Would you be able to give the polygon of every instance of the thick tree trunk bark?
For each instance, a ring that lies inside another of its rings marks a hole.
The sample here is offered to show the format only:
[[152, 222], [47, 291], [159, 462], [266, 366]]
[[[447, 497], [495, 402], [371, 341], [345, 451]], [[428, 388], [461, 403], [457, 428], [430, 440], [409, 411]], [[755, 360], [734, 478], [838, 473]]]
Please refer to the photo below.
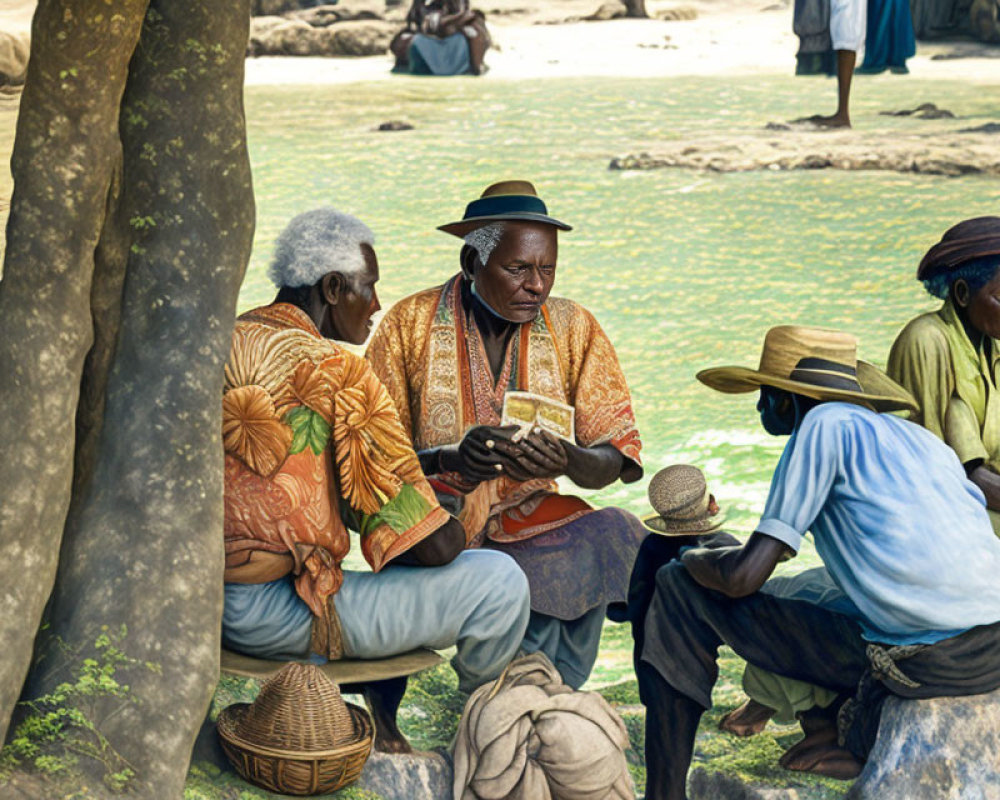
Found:
[[[49, 615], [52, 635], [74, 652], [90, 647], [103, 625], [128, 627], [122, 648], [131, 656], [158, 664], [160, 674], [138, 669], [127, 676], [134, 705], [99, 708], [100, 732], [136, 770], [140, 797], [181, 797], [188, 759], [217, 678], [223, 571], [221, 410], [222, 366], [228, 353], [237, 297], [253, 236], [253, 201], [242, 104], [243, 64], [249, 24], [249, 0], [152, 0], [132, 65], [122, 107], [121, 130], [124, 153], [120, 207], [105, 229], [93, 296], [94, 308], [106, 307], [104, 344], [88, 362], [87, 405], [81, 404], [81, 432], [99, 443], [94, 452], [81, 448], [81, 475], [93, 459], [93, 478], [83, 483], [68, 524]], [[45, 692], [66, 675], [48, 667], [34, 677], [32, 692]], [[122, 219], [128, 222], [129, 249], [123, 284], [118, 264], [123, 253]], [[120, 323], [115, 318], [114, 297], [121, 296]]]
[[0, 736], [1, 740], [29, 665], [34, 637], [55, 576], [62, 531], [70, 499], [74, 446], [74, 422], [84, 359], [93, 338], [89, 299], [95, 247], [101, 230], [112, 173], [120, 151], [117, 120], [129, 62], [137, 41], [146, 0], [121, 0], [112, 7], [102, 0], [89, 0], [68, 4], [63, 0], [41, 0], [34, 19], [29, 73], [22, 98], [12, 162], [14, 184], [0, 297], [0, 432], [0, 551], [5, 555], [0, 570], [0, 643]]
[[630, 18], [648, 18], [648, 14], [645, 7], [645, 0], [622, 0], [627, 10], [626, 16]]
[[[0, 299], [0, 447], [7, 456], [0, 468], [0, 582], [0, 740], [4, 734], [32, 656], [32, 643], [48, 599], [47, 628], [25, 693], [34, 696], [52, 689], [92, 647], [103, 626], [129, 631], [120, 646], [131, 657], [158, 665], [158, 674], [136, 667], [122, 677], [135, 704], [96, 705], [98, 730], [138, 773], [133, 790], [143, 797], [181, 798], [190, 752], [217, 677], [222, 584], [222, 454], [220, 441], [222, 366], [228, 351], [237, 295], [251, 247], [254, 211], [242, 103], [243, 67], [251, 0], [115, 0], [41, 0], [33, 24], [31, 59], [12, 160], [14, 186]], [[104, 764], [81, 764], [90, 792], [101, 792]]]

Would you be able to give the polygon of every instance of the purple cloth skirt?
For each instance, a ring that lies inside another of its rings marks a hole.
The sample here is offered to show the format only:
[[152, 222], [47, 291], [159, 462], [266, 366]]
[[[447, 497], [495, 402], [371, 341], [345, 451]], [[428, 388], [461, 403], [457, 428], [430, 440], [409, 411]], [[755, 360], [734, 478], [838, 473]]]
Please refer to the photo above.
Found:
[[626, 600], [631, 572], [638, 550], [647, 532], [636, 516], [618, 508], [606, 508], [591, 512], [559, 528], [521, 542], [507, 543], [488, 542], [483, 546], [509, 554], [520, 566], [528, 578], [532, 611], [564, 620], [574, 620], [596, 607]]

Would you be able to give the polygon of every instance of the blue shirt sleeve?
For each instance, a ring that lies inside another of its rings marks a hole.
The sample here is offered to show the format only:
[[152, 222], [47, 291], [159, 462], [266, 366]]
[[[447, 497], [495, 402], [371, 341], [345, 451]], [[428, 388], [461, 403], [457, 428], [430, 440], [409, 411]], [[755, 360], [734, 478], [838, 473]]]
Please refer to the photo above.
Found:
[[807, 414], [800, 426], [790, 437], [773, 476], [765, 509], [756, 531], [776, 539], [798, 552], [803, 535], [809, 530], [825, 504], [833, 486], [842, 457], [842, 442], [840, 421], [835, 414], [824, 413], [826, 409], [820, 406]]

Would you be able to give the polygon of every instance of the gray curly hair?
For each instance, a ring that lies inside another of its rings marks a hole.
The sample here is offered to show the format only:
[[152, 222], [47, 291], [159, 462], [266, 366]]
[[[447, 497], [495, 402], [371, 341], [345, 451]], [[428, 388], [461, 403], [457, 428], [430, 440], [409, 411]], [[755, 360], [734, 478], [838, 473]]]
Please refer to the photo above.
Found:
[[500, 242], [505, 228], [503, 222], [494, 222], [474, 229], [463, 237], [464, 241], [476, 251], [482, 264], [486, 265], [492, 253]]
[[374, 246], [375, 237], [372, 231], [357, 218], [329, 207], [324, 207], [302, 213], [293, 218], [277, 238], [269, 274], [270, 279], [278, 287], [294, 288], [313, 285], [328, 272], [336, 271], [353, 280], [365, 270], [365, 262], [361, 249], [362, 244]]

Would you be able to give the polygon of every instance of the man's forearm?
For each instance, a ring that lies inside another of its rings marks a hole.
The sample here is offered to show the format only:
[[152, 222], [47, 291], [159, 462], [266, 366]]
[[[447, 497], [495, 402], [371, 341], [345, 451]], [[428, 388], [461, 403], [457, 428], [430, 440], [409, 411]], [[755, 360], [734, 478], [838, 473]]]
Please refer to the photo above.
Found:
[[452, 516], [444, 525], [406, 551], [392, 559], [393, 564], [416, 566], [440, 566], [451, 562], [465, 547], [465, 532], [461, 523]]
[[696, 548], [686, 553], [680, 558], [692, 576], [699, 584], [734, 598], [744, 597], [758, 591], [773, 572], [776, 565], [785, 557], [789, 550], [783, 543], [767, 535], [755, 532], [747, 543], [740, 547], [711, 549]]
[[442, 470], [440, 462], [440, 448], [436, 447], [420, 451], [417, 454], [422, 472], [426, 475], [432, 475], [439, 474]]
[[623, 460], [622, 454], [613, 446], [604, 444], [589, 448], [585, 448], [574, 445], [564, 445], [568, 458], [566, 474], [578, 487], [591, 489], [600, 489], [615, 481], [620, 476]]
[[983, 492], [986, 499], [987, 507], [991, 510], [1000, 511], [1000, 476], [985, 466], [979, 465], [969, 473], [970, 480], [978, 486]]

